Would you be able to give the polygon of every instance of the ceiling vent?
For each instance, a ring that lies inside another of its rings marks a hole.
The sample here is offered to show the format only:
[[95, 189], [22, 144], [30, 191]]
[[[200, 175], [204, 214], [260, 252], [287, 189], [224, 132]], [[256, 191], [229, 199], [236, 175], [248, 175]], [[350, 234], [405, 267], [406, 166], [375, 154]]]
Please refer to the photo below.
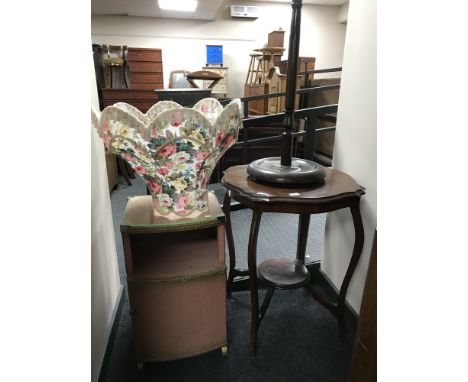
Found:
[[232, 18], [249, 18], [254, 19], [258, 18], [259, 11], [259, 7], [253, 6], [252, 6], [231, 5], [230, 8], [230, 14]]

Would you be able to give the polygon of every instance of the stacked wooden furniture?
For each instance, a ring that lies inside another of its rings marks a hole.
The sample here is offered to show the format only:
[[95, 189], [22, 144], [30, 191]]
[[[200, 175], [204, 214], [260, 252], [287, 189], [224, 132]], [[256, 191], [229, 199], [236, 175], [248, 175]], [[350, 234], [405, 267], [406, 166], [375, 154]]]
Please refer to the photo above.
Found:
[[284, 47], [284, 36], [285, 32], [281, 30], [277, 30], [279, 31], [274, 31], [269, 33], [268, 36], [268, 47]]
[[144, 362], [163, 361], [195, 356], [219, 348], [226, 354], [227, 349], [226, 282], [225, 247], [225, 217], [214, 194], [210, 192], [208, 211], [197, 217], [185, 217], [175, 221], [168, 217], [154, 215], [152, 196], [137, 196], [129, 199], [120, 227], [124, 249], [130, 310], [137, 361], [140, 368]]
[[[298, 57], [298, 74], [301, 73], [308, 71], [311, 71], [315, 69], [315, 61], [316, 61], [315, 57]], [[279, 67], [281, 75], [282, 74], [286, 74], [287, 72], [287, 68], [288, 60], [281, 60], [277, 66]], [[309, 74], [309, 79], [313, 79], [313, 74]]]
[[[244, 87], [244, 96], [251, 96], [267, 94], [268, 92], [268, 77], [274, 67], [278, 65], [285, 50], [284, 46], [284, 31], [274, 31], [268, 34], [268, 46], [263, 48], [254, 49], [254, 53], [250, 54], [250, 61], [246, 81]], [[268, 101], [266, 100], [249, 101], [249, 114], [256, 115], [266, 114], [268, 110]]]
[[[265, 86], [265, 94], [281, 92], [286, 92], [286, 84], [287, 74], [280, 74], [278, 67], [275, 67], [274, 70], [271, 70], [267, 78]], [[267, 109], [265, 114], [276, 114], [284, 112], [285, 108], [285, 96], [280, 97], [273, 97], [266, 100], [267, 106], [266, 104]], [[296, 88], [298, 89], [301, 87], [303, 76], [297, 75]], [[299, 103], [299, 95], [296, 95], [295, 100], [295, 108], [298, 109]]]
[[[265, 91], [266, 94], [286, 91], [287, 68], [288, 60], [281, 60], [274, 69], [269, 72], [266, 82]], [[275, 114], [283, 112], [285, 109], [285, 96], [281, 97], [269, 98], [267, 102], [267, 109], [266, 114]], [[302, 73], [314, 70], [315, 66], [315, 57], [299, 57], [298, 69], [298, 73]], [[300, 89], [303, 84], [303, 75], [298, 74], [297, 79], [296, 88]], [[295, 104], [295, 108], [298, 109], [299, 105], [300, 96], [296, 94]], [[313, 79], [313, 74], [309, 74], [309, 79]]]
[[117, 102], [125, 102], [130, 104], [145, 112], [158, 101], [159, 97], [153, 90], [163, 88], [163, 78], [162, 55], [161, 49], [139, 48], [128, 48], [127, 63], [129, 73], [130, 87], [126, 89], [102, 88], [103, 107], [105, 107], [113, 104]]
[[[244, 96], [252, 96], [266, 94], [268, 93], [266, 86], [269, 74], [281, 57], [285, 49], [281, 47], [268, 47], [266, 48], [254, 49], [255, 53], [250, 55], [251, 58], [247, 75], [246, 82], [244, 86]], [[268, 105], [266, 100], [249, 101], [249, 114], [266, 114]]]

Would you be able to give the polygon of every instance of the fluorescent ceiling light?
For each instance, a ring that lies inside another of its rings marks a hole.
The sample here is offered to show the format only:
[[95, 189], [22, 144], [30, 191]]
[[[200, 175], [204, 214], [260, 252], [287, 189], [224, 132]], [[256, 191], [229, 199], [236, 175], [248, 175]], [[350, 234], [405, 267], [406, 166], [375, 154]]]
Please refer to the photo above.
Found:
[[160, 9], [177, 11], [189, 12], [193, 12], [197, 8], [198, 0], [158, 0], [158, 4]]

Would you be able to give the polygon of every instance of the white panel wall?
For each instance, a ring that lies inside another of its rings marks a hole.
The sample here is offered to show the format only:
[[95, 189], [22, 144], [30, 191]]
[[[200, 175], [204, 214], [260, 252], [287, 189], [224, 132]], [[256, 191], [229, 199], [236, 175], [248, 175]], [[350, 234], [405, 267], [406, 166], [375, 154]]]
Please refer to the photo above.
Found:
[[[366, 194], [361, 200], [361, 211], [364, 223], [365, 240], [363, 253], [355, 273], [351, 281], [347, 296], [348, 303], [359, 313], [363, 290], [370, 254], [374, 230], [376, 226], [377, 206], [376, 182], [377, 174], [376, 140], [376, 0], [351, 0], [349, 9], [339, 105], [339, 109], [334, 150], [333, 167], [349, 174], [360, 184], [366, 188]], [[338, 289], [340, 287], [352, 252], [354, 241], [354, 231], [351, 213], [347, 210], [328, 214], [326, 226], [325, 255], [322, 264], [323, 271]]]
[[[250, 1], [235, 1], [230, 3], [254, 5], [260, 7], [260, 16], [257, 20], [241, 19], [232, 19], [229, 14], [229, 6], [225, 6], [214, 21], [165, 19], [142, 17], [108, 16], [92, 16], [92, 43], [126, 44], [131, 47], [152, 48], [161, 48], [163, 53], [164, 86], [168, 87], [170, 71], [184, 69], [191, 71], [200, 70], [206, 63], [206, 45], [223, 45], [224, 66], [229, 67], [229, 88], [231, 97], [240, 97], [244, 95], [243, 90], [252, 49], [266, 47], [269, 33], [280, 28], [285, 30], [285, 46], [288, 46], [291, 15], [291, 4], [270, 3]], [[341, 66], [342, 62], [346, 26], [338, 22], [339, 7], [304, 5], [302, 9], [302, 18], [300, 55], [316, 57], [316, 68], [325, 68]], [[282, 58], [287, 60], [287, 50]], [[327, 76], [336, 76], [336, 73]]]
[[[91, 321], [92, 338], [91, 345], [91, 363], [92, 381], [97, 381], [118, 302], [119, 292], [121, 291], [113, 225], [106, 168], [104, 149], [102, 141], [98, 136], [95, 130], [91, 127], [91, 203], [91, 280], [92, 284], [91, 291], [92, 314]], [[92, 103], [99, 109], [95, 75], [93, 62], [91, 59], [91, 81]]]

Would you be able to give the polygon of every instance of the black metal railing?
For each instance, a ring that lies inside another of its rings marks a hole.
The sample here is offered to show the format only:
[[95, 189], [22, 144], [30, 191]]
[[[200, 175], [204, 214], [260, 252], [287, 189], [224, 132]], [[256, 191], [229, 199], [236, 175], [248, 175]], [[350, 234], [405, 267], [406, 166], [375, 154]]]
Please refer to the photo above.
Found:
[[[314, 144], [315, 134], [327, 131], [334, 131], [336, 127], [329, 127], [316, 129], [316, 119], [320, 116], [328, 116], [338, 111], [338, 104], [327, 105], [296, 110], [294, 116], [294, 120], [303, 119], [305, 122], [305, 130], [291, 133], [295, 139], [304, 135], [304, 159], [308, 159], [312, 160], [314, 156]], [[248, 146], [250, 145], [274, 141], [281, 139], [281, 135], [252, 139], [248, 139], [248, 131], [257, 127], [280, 126], [284, 119], [285, 112], [281, 113], [243, 119], [243, 141], [237, 142], [234, 146], [243, 146], [242, 163], [247, 165], [248, 157]]]
[[[315, 74], [339, 72], [343, 69], [340, 66], [334, 68], [313, 70], [297, 73], [304, 76], [302, 88], [296, 90], [296, 94], [301, 96], [299, 103], [301, 109], [294, 111], [294, 120], [304, 119], [305, 127], [304, 131], [294, 131], [291, 136], [296, 140], [300, 137], [304, 137], [303, 141], [304, 147], [303, 158], [313, 160], [317, 158], [319, 162], [325, 165], [332, 165], [323, 155], [316, 155], [314, 152], [314, 143], [316, 135], [326, 132], [335, 131], [336, 126], [315, 129], [317, 117], [336, 123], [336, 114], [338, 110], [338, 105], [334, 104], [309, 108], [305, 107], [308, 103], [308, 96], [314, 93], [340, 89], [340, 84], [326, 85], [322, 86], [308, 87], [310, 75]], [[258, 127], [281, 127], [284, 121], [285, 113], [270, 114], [258, 116], [249, 116], [249, 102], [259, 100], [266, 100], [272, 98], [286, 96], [286, 92], [278, 92], [259, 95], [241, 97], [240, 100], [243, 106], [244, 119], [243, 117], [242, 141], [236, 143], [234, 147], [242, 146], [242, 164], [248, 164], [248, 150], [249, 146], [256, 144], [281, 140], [282, 135], [275, 135], [267, 137], [249, 139], [249, 130]], [[223, 106], [232, 101], [232, 97], [219, 100]]]
[[[298, 73], [304, 76], [303, 87], [297, 90], [296, 94], [301, 95], [300, 103], [301, 109], [294, 112], [294, 120], [303, 119], [305, 124], [305, 131], [296, 131], [292, 134], [294, 139], [304, 136], [304, 151], [303, 155], [305, 159], [314, 159], [314, 143], [316, 134], [332, 131], [336, 129], [337, 126], [315, 129], [317, 117], [336, 123], [336, 114], [338, 110], [338, 105], [336, 104], [314, 107], [310, 108], [304, 107], [308, 102], [308, 95], [315, 93], [332, 90], [336, 90], [340, 88], [340, 84], [311, 87], [307, 87], [309, 83], [309, 76], [313, 74], [337, 72], [342, 71], [341, 67], [335, 68], [314, 70]], [[285, 116], [284, 112], [275, 114], [256, 116], [249, 116], [249, 102], [252, 101], [285, 96], [286, 92], [279, 92], [260, 95], [250, 96], [239, 98], [243, 104], [244, 119], [243, 120], [243, 136], [242, 141], [235, 144], [236, 147], [243, 146], [242, 159], [243, 164], [247, 164], [248, 160], [248, 146], [255, 144], [281, 140], [281, 135], [276, 135], [268, 137], [249, 139], [249, 130], [256, 127], [281, 126]], [[227, 104], [231, 99], [227, 99], [222, 101]]]

